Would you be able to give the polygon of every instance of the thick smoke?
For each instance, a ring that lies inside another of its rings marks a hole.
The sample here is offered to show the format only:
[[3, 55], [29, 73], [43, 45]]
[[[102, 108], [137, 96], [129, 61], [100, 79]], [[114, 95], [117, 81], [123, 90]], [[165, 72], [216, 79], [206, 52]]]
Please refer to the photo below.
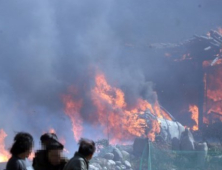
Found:
[[0, 0], [0, 7], [0, 112], [1, 116], [0, 127], [4, 129], [9, 136], [7, 140], [10, 144], [15, 131], [29, 131], [35, 136], [36, 142], [43, 132], [52, 127], [56, 130], [59, 136], [63, 136], [67, 141], [68, 149], [72, 152], [75, 145], [69, 119], [64, 113], [64, 106], [60, 96], [67, 93], [67, 88], [74, 84], [79, 90], [78, 95], [84, 99], [88, 107], [83, 108], [82, 114], [86, 121], [92, 105], [88, 97], [88, 93], [93, 85], [96, 70], [103, 71], [110, 83], [122, 89], [125, 93], [127, 103], [134, 103], [137, 97], [142, 97], [152, 102], [156, 97], [153, 91], [156, 82], [164, 82], [168, 77], [154, 76], [161, 72], [167, 71], [170, 67], [165, 65], [164, 61], [157, 51], [148, 49], [148, 43], [169, 42], [178, 42], [186, 39], [197, 33], [202, 34], [221, 25], [221, 0], [216, 0], [211, 2], [207, 0], [190, 0], [182, 1], [148, 0], [136, 1], [132, 0], [122, 1], [101, 0], [71, 1], [44, 0], [32, 1], [27, 0], [19, 1], [13, 1]]

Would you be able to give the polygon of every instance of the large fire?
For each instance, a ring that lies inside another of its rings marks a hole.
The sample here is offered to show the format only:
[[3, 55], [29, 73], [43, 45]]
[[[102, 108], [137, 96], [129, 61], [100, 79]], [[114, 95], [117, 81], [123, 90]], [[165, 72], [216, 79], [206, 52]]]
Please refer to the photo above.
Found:
[[8, 160], [10, 156], [9, 152], [5, 149], [5, 138], [7, 135], [3, 129], [0, 129], [0, 162], [4, 162], [8, 161]]
[[[125, 100], [125, 96], [122, 90], [118, 88], [109, 85], [103, 73], [99, 73], [95, 78], [95, 86], [92, 90], [92, 98], [93, 102], [97, 109], [97, 113], [98, 115], [99, 121], [104, 128], [104, 133], [109, 136], [109, 133], [112, 132], [111, 140], [118, 140], [120, 141], [130, 139], [134, 136], [142, 136], [146, 135], [150, 140], [155, 141], [155, 134], [160, 132], [160, 128], [159, 124], [157, 120], [152, 120], [152, 123], [147, 125], [145, 119], [140, 118], [138, 114], [143, 114], [145, 110], [149, 109], [151, 113], [157, 117], [161, 118], [170, 119], [170, 118], [166, 113], [161, 110], [157, 100], [152, 106], [148, 101], [141, 99], [143, 98], [138, 98], [134, 106], [128, 106]], [[149, 129], [147, 133], [146, 131], [147, 127]]]
[[[95, 76], [95, 87], [92, 88], [90, 96], [94, 106], [96, 107], [95, 117], [98, 117], [99, 126], [103, 128], [103, 132], [109, 139], [111, 143], [122, 142], [129, 140], [136, 136], [141, 137], [147, 137], [154, 142], [155, 138], [155, 134], [160, 132], [160, 126], [158, 120], [152, 120], [152, 122], [147, 123], [145, 119], [140, 117], [147, 109], [151, 112], [151, 114], [159, 118], [163, 118], [171, 120], [170, 116], [160, 108], [158, 101], [152, 104], [142, 98], [138, 98], [134, 105], [130, 106], [126, 103], [125, 96], [124, 92], [120, 89], [116, 87], [112, 87], [107, 81], [104, 74], [100, 73]], [[76, 140], [80, 138], [83, 128], [83, 120], [80, 113], [81, 107], [83, 107], [83, 100], [78, 100], [71, 96], [73, 93], [74, 97], [77, 91], [76, 89], [75, 92], [67, 95], [63, 95], [63, 101], [65, 104], [65, 113], [70, 116], [71, 120], [73, 124], [73, 129], [74, 135]]]

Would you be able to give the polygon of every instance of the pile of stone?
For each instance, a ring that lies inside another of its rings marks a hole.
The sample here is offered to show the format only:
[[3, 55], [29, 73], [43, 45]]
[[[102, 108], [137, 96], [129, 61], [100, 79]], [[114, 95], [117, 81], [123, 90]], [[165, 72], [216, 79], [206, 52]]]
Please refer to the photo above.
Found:
[[132, 150], [132, 146], [129, 146], [124, 148], [124, 146], [109, 146], [111, 147], [110, 152], [105, 153], [101, 155], [94, 157], [91, 162], [89, 168], [91, 170], [133, 170], [131, 163], [134, 157], [132, 154], [133, 148]]

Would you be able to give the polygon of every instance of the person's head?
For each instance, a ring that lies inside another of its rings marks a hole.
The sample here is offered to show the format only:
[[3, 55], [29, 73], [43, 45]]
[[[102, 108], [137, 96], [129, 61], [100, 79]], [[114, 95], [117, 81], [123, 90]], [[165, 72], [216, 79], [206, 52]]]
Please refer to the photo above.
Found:
[[33, 138], [29, 133], [23, 132], [19, 132], [19, 134], [18, 132], [14, 138], [14, 142], [10, 150], [10, 153], [15, 156], [17, 156], [23, 159], [26, 158], [28, 158], [31, 153], [33, 146], [34, 143]]
[[44, 134], [40, 137], [40, 140], [43, 148], [45, 149], [47, 145], [48, 145], [53, 142], [57, 142], [58, 140], [57, 135], [54, 133], [46, 133]]
[[79, 147], [78, 152], [79, 153], [84, 156], [87, 160], [90, 160], [92, 157], [96, 149], [94, 141], [87, 139], [82, 139], [84, 138], [80, 139], [79, 143]]
[[47, 156], [49, 163], [55, 166], [56, 165], [60, 164], [62, 156], [62, 152], [64, 147], [61, 143], [57, 142], [53, 142], [46, 146]]

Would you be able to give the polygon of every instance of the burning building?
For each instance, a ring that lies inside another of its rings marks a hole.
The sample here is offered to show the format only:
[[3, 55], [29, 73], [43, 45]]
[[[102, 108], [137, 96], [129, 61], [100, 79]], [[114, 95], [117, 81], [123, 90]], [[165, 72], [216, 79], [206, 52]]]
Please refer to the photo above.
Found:
[[[19, 2], [1, 1], [0, 8], [0, 128], [0, 161], [6, 161], [9, 156], [8, 152], [16, 132], [21, 131], [27, 131], [33, 135], [35, 140], [35, 150], [39, 148], [38, 144], [39, 138], [44, 132], [50, 131], [55, 132], [65, 145], [70, 158], [77, 148], [77, 142], [80, 137], [87, 137], [95, 140], [108, 139], [111, 144], [128, 144], [138, 137], [154, 141], [161, 136], [165, 140], [170, 136], [168, 132], [179, 137], [186, 127], [196, 131], [221, 121], [221, 95], [220, 87], [221, 67], [220, 49], [221, 37], [216, 31], [210, 31], [206, 36], [197, 36], [183, 43], [167, 44], [159, 44], [159, 42], [180, 42], [196, 33], [201, 34], [221, 24], [221, 1], [210, 2], [198, 0], [176, 1], [169, 1], [162, 0], [137, 2], [133, 0], [125, 1], [70, 1], [64, 2], [58, 1], [40, 0], [38, 1], [23, 1]], [[158, 44], [148, 44], [156, 41]]]
[[[186, 103], [186, 108], [181, 108], [176, 111], [181, 112], [188, 112], [184, 110], [188, 110], [191, 114], [190, 117], [194, 120], [193, 125], [188, 125], [188, 127], [191, 127], [194, 131], [200, 129], [205, 131], [207, 126], [213, 124], [217, 122], [221, 122], [221, 82], [221, 52], [222, 44], [221, 27], [216, 31], [212, 30], [207, 33], [206, 36], [195, 36], [191, 39], [179, 44], [154, 44], [149, 47], [154, 48], [165, 49], [165, 57], [169, 60], [177, 63], [174, 66], [177, 64], [182, 69], [185, 74], [181, 74], [181, 84], [178, 88], [184, 92], [183, 94], [184, 98], [189, 98], [189, 101], [183, 102]], [[187, 85], [191, 87], [190, 89], [187, 89]], [[186, 125], [188, 122], [182, 122]], [[191, 82], [192, 79], [196, 81]]]

